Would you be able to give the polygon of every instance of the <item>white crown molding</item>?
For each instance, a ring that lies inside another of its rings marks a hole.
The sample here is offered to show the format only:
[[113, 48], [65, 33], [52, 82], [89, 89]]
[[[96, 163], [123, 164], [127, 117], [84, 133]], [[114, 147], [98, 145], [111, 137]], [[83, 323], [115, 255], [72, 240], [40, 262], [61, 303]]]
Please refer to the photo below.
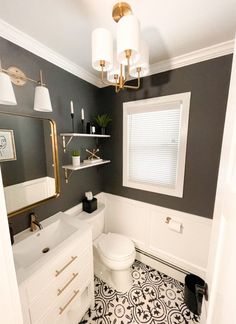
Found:
[[[25, 33], [14, 27], [0, 18], [0, 36], [23, 48], [44, 59], [80, 78], [100, 88], [107, 87], [102, 85], [100, 79], [80, 66], [69, 60], [36, 40]], [[211, 46], [203, 48], [186, 54], [168, 59], [151, 65], [148, 75], [151, 75], [175, 69], [208, 60], [218, 57], [233, 53], [234, 45], [234, 39]]]
[[16, 28], [4, 21], [4, 20], [0, 19], [0, 36], [23, 48], [40, 57], [50, 62], [63, 69], [80, 78], [98, 87], [101, 87], [101, 83], [100, 79], [95, 76], [87, 71], [83, 68], [71, 61], [36, 40], [25, 33]]
[[200, 49], [186, 54], [168, 59], [151, 65], [148, 75], [151, 75], [171, 70], [197, 63], [233, 53], [234, 47], [234, 40], [231, 40], [224, 42], [211, 46]]

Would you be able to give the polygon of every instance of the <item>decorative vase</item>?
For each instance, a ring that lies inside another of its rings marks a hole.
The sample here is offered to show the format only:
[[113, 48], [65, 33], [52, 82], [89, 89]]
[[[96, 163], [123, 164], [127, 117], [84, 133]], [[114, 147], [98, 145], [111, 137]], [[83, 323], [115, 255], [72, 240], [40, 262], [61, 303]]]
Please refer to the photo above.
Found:
[[80, 165], [80, 156], [72, 156], [72, 164], [75, 168], [76, 167]]
[[105, 135], [106, 133], [106, 128], [105, 127], [101, 127], [101, 135]]

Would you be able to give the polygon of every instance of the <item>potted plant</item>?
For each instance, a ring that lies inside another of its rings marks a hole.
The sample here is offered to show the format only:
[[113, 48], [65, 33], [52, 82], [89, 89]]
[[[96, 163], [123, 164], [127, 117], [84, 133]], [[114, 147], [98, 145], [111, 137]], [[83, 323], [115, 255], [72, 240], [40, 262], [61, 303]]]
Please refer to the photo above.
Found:
[[80, 165], [80, 151], [78, 150], [73, 150], [71, 154], [72, 158], [72, 164], [75, 168], [76, 167]]
[[101, 115], [97, 115], [95, 118], [95, 120], [97, 124], [100, 128], [101, 132], [102, 135], [106, 134], [106, 128], [111, 121], [112, 121], [111, 117], [107, 114], [103, 114]]

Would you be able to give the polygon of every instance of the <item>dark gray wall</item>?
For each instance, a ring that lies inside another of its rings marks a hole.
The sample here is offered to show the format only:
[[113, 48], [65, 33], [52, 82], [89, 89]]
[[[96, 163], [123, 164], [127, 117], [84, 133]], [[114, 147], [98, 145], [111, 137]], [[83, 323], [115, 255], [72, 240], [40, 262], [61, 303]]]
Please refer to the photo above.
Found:
[[[99, 111], [98, 99], [99, 89], [88, 83], [52, 64], [13, 44], [4, 39], [0, 38], [1, 59], [3, 67], [16, 66], [20, 68], [30, 77], [37, 80], [39, 75], [39, 70], [42, 69], [45, 82], [50, 92], [53, 109], [53, 113], [44, 113], [33, 111], [34, 89], [35, 85], [29, 81], [24, 87], [14, 87], [15, 92], [18, 104], [17, 106], [8, 106], [0, 105], [0, 111], [15, 112], [28, 115], [54, 119], [57, 125], [57, 133], [66, 132], [71, 132], [70, 105], [70, 100], [74, 100], [75, 120], [77, 126], [80, 115], [80, 111], [82, 107], [85, 109], [85, 118], [87, 121], [93, 118]], [[85, 191], [92, 190], [95, 195], [102, 191], [101, 170], [107, 166], [91, 168], [75, 172], [71, 178], [69, 184], [65, 184], [63, 171], [60, 165], [71, 162], [69, 156], [63, 153], [61, 142], [61, 138], [58, 137], [61, 189], [61, 194], [59, 198], [51, 200], [32, 210], [38, 215], [39, 220], [42, 220], [61, 210], [65, 210], [81, 202], [83, 195]], [[10, 218], [13, 224], [14, 232], [16, 233], [28, 227], [29, 223], [29, 211]], [[77, 148], [94, 147], [96, 142], [93, 139], [79, 140], [74, 139], [70, 146], [70, 150]]]
[[[69, 184], [65, 184], [63, 171], [60, 166], [61, 191], [60, 197], [49, 201], [33, 209], [38, 215], [40, 221], [61, 210], [65, 210], [77, 204], [81, 201], [85, 191], [92, 190], [94, 194], [104, 191], [118, 195], [146, 202], [211, 218], [213, 211], [224, 121], [231, 66], [232, 56], [227, 56], [144, 78], [141, 89], [137, 91], [122, 91], [117, 95], [112, 88], [99, 89], [52, 64], [1, 38], [0, 39], [1, 56], [3, 67], [18, 66], [30, 77], [34, 79], [38, 78], [39, 69], [43, 70], [45, 81], [50, 91], [53, 109], [53, 113], [42, 113], [33, 111], [34, 84], [28, 82], [24, 87], [14, 87], [18, 103], [17, 107], [0, 105], [0, 110], [54, 119], [57, 125], [57, 133], [71, 132], [70, 108], [69, 103], [72, 98], [74, 102], [75, 114], [75, 121], [77, 126], [80, 116], [80, 109], [84, 107], [86, 121], [92, 120], [97, 113], [111, 113], [113, 120], [109, 130], [112, 136], [110, 140], [101, 140], [101, 157], [112, 159], [112, 163], [105, 166], [85, 169], [74, 173], [70, 179]], [[185, 176], [184, 195], [183, 199], [122, 187], [122, 102], [171, 94], [192, 91]], [[29, 224], [28, 211], [11, 218], [15, 233], [27, 228]], [[79, 148], [82, 152], [82, 159], [85, 155], [84, 150], [86, 147], [95, 148], [95, 143], [94, 139], [73, 140], [69, 150]], [[70, 163], [69, 154], [64, 154], [61, 145], [61, 138], [58, 138], [60, 165]]]
[[[16, 160], [3, 162], [1, 163], [2, 175], [4, 187], [39, 178], [47, 176], [47, 166], [45, 162], [46, 159], [45, 148], [43, 121], [39, 119], [17, 116], [7, 116], [0, 113], [0, 128], [6, 129], [10, 129], [14, 131], [14, 137], [16, 152]], [[50, 136], [48, 138], [50, 141]]]
[[[141, 89], [137, 91], [121, 91], [117, 96], [112, 88], [105, 88], [101, 90], [101, 105], [105, 112], [110, 111], [112, 115], [112, 133], [111, 143], [105, 146], [105, 155], [113, 161], [106, 169], [104, 180], [104, 191], [110, 193], [153, 204], [194, 214], [212, 219], [214, 204], [223, 131], [227, 99], [231, 67], [232, 55], [226, 56], [207, 61], [151, 76], [143, 79]], [[189, 123], [188, 138], [185, 173], [184, 192], [183, 198], [173, 197], [125, 187], [122, 186], [122, 130], [123, 102], [174, 94], [191, 91], [191, 101]]]

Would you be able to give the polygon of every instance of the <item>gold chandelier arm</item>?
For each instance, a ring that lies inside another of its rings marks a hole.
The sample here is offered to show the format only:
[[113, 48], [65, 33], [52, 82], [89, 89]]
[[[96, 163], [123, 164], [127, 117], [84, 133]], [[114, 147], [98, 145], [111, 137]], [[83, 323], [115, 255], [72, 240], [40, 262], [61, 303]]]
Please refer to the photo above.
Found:
[[123, 88], [134, 89], [139, 89], [140, 87], [140, 76], [141, 68], [137, 68], [138, 76], [138, 82], [136, 86], [125, 85], [124, 83]]
[[101, 73], [101, 79], [102, 83], [106, 85], [111, 86], [117, 87], [117, 83], [114, 83], [105, 81], [104, 76], [104, 67], [105, 66], [101, 65], [102, 68]]
[[130, 57], [128, 57], [127, 60], [128, 63], [127, 68], [127, 80], [129, 80], [130, 72]]
[[118, 93], [120, 92], [121, 88], [117, 87], [116, 86], [115, 92]]

